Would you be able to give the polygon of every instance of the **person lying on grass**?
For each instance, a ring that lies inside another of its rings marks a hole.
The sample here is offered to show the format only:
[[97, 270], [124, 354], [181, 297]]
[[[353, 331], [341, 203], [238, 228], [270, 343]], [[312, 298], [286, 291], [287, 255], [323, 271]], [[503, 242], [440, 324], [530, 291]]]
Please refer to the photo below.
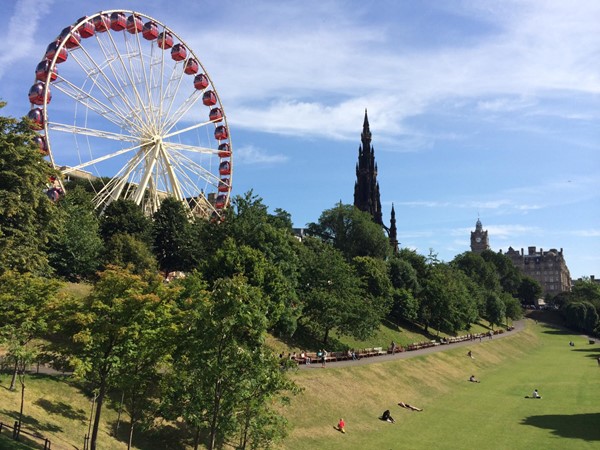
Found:
[[399, 402], [398, 405], [402, 407], [416, 411], [423, 411], [423, 409], [417, 407], [403, 402]]
[[470, 382], [478, 383], [480, 382], [478, 379], [477, 381], [474, 375], [471, 375], [469, 379]]

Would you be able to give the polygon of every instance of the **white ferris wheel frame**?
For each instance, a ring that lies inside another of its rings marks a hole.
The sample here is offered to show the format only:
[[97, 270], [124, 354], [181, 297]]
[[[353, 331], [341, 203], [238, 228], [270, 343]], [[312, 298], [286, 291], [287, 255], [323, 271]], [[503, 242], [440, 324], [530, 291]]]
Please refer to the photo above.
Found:
[[[49, 159], [52, 165], [66, 176], [80, 172], [106, 161], [115, 160], [125, 155], [132, 155], [96, 194], [94, 201], [96, 207], [102, 209], [115, 199], [124, 198], [132, 200], [150, 214], [158, 209], [163, 198], [172, 196], [183, 202], [194, 214], [210, 217], [221, 217], [230, 200], [233, 165], [230, 134], [226, 115], [215, 86], [200, 60], [180, 36], [161, 22], [143, 13], [127, 10], [105, 10], [79, 20], [62, 39], [57, 37], [58, 45], [48, 67], [43, 96], [43, 130]], [[94, 31], [93, 36], [81, 39], [75, 48], [68, 49], [67, 42], [76, 32], [99, 16], [111, 17], [112, 13], [121, 13], [128, 17], [140, 18], [144, 23], [151, 21], [164, 33], [169, 33], [173, 38], [173, 46], [179, 42], [188, 52], [184, 60], [174, 62], [168, 53], [171, 48], [160, 48], [156, 38], [148, 41], [139, 30], [131, 33], [127, 30], [114, 31], [110, 27], [104, 32]], [[59, 150], [53, 151], [51, 136], [58, 134], [100, 139], [105, 142], [118, 142], [121, 148], [104, 153], [92, 150], [88, 143], [87, 156], [83, 158], [78, 146], [79, 163], [66, 166], [58, 164]], [[51, 121], [49, 89], [57, 90], [71, 99], [76, 109], [82, 108], [84, 124], [77, 124], [77, 110], [73, 125]], [[220, 140], [216, 137], [209, 142], [229, 144], [229, 152], [223, 157], [217, 148], [187, 143], [175, 139], [190, 136], [192, 132], [224, 125], [227, 136]], [[55, 68], [63, 66], [70, 60], [75, 61], [85, 77], [83, 85], [78, 86], [58, 72], [56, 79], [52, 81]], [[196, 89], [189, 74], [183, 72], [188, 60], [193, 58], [197, 62], [199, 71], [207, 77], [208, 84], [203, 90]], [[206, 109], [206, 119], [183, 127], [185, 117], [199, 101], [201, 106]], [[217, 103], [205, 107], [201, 100], [205, 91], [213, 91]], [[223, 116], [220, 120], [210, 121], [208, 111], [212, 108], [220, 108]], [[221, 178], [219, 167], [225, 161], [229, 166], [225, 183]], [[117, 45], [115, 33], [122, 33], [127, 54]], [[182, 88], [192, 92], [182, 101], [176, 102]], [[67, 50], [67, 61], [57, 62], [63, 49]], [[101, 119], [101, 127], [88, 126], [91, 120]], [[210, 164], [198, 163], [196, 157], [210, 158]], [[95, 47], [86, 49], [85, 42], [95, 42]], [[99, 51], [101, 58], [91, 55]]]

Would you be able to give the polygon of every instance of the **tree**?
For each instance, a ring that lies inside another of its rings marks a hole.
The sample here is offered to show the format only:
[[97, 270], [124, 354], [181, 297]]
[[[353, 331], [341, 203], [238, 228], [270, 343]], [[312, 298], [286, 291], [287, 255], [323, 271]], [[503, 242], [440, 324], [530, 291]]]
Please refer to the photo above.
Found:
[[461, 271], [453, 268], [447, 264], [440, 263], [432, 267], [426, 282], [420, 305], [419, 319], [424, 325], [426, 332], [430, 325], [437, 329], [452, 332], [468, 329], [478, 316], [476, 303], [470, 294], [469, 287], [470, 279]]
[[481, 257], [487, 262], [493, 265], [495, 268], [496, 273], [499, 279], [502, 290], [509, 293], [513, 296], [518, 296], [518, 290], [522, 276], [521, 272], [507, 256], [501, 253], [497, 253], [490, 250], [485, 250], [481, 253]]
[[542, 289], [538, 281], [525, 275], [522, 279], [518, 289], [518, 295], [521, 301], [525, 304], [535, 304], [540, 297], [542, 293]]
[[346, 262], [342, 253], [331, 245], [314, 238], [305, 238], [301, 253], [301, 273], [299, 294], [304, 306], [302, 320], [305, 325], [316, 333], [321, 334], [323, 345], [327, 344], [331, 330], [336, 329], [339, 333], [360, 338], [368, 336], [378, 324], [373, 318], [373, 312], [369, 307], [369, 303], [363, 300], [364, 293], [361, 287], [361, 282], [352, 266]]
[[100, 218], [100, 231], [105, 243], [109, 241], [111, 237], [117, 234], [127, 234], [132, 236], [139, 240], [148, 244], [152, 243], [151, 234], [151, 230], [152, 224], [148, 217], [144, 215], [141, 207], [131, 200], [123, 199], [118, 199], [106, 206]]
[[[178, 362], [168, 373], [165, 380], [163, 410], [168, 418], [182, 417], [196, 433], [194, 448], [198, 448], [200, 431], [205, 428], [208, 432], [207, 447], [213, 449], [226, 439], [238, 435], [243, 449], [251, 441], [261, 442], [261, 431], [267, 431], [267, 424], [272, 423], [275, 415], [271, 402], [285, 391], [295, 391], [295, 386], [286, 377], [273, 353], [263, 344], [267, 328], [266, 305], [259, 290], [247, 284], [242, 276], [219, 280], [209, 292], [207, 285], [197, 272], [178, 282], [183, 288], [178, 301], [180, 308], [178, 346], [175, 356]], [[271, 425], [269, 435], [275, 431]]]
[[362, 211], [352, 205], [344, 205], [340, 202], [334, 208], [323, 211], [317, 223], [309, 223], [307, 233], [332, 245], [343, 253], [348, 260], [358, 256], [367, 256], [384, 259], [390, 254], [390, 244], [381, 226], [373, 222], [370, 214]]
[[[36, 135], [29, 127], [28, 121], [24, 120], [18, 121], [14, 119], [0, 116], [0, 274], [8, 270], [24, 273], [47, 274], [51, 273], [46, 252], [46, 247], [50, 237], [55, 233], [62, 217], [44, 192], [51, 177], [57, 175], [45, 160], [33, 140]], [[5, 106], [5, 102], [0, 102], [0, 109]]]
[[84, 191], [80, 186], [71, 191], [58, 202], [58, 206], [64, 213], [64, 220], [60, 228], [50, 241], [49, 250], [49, 260], [58, 275], [72, 281], [88, 278], [94, 274], [99, 267], [100, 254], [103, 248], [103, 243], [99, 234], [99, 223], [91, 202], [91, 194]]
[[8, 344], [9, 351], [7, 357], [13, 364], [13, 374], [10, 386], [11, 391], [15, 388], [16, 378], [20, 367], [24, 366], [25, 362], [35, 350], [32, 346], [32, 341], [43, 337], [49, 328], [49, 319], [50, 305], [56, 296], [60, 286], [57, 281], [45, 279], [28, 273], [21, 274], [17, 272], [5, 272], [0, 277], [0, 340]]
[[506, 313], [506, 305], [499, 296], [499, 295], [494, 292], [488, 292], [486, 299], [486, 312], [485, 317], [491, 324], [493, 329], [494, 325], [501, 325], [502, 321], [505, 317]]
[[179, 200], [170, 197], [163, 200], [158, 211], [153, 216], [154, 251], [160, 268], [164, 273], [167, 278], [172, 271], [188, 271], [194, 268], [193, 242], [191, 231], [190, 218], [183, 205]]
[[243, 196], [235, 196], [223, 223], [210, 223], [200, 224], [195, 227], [198, 233], [194, 235], [196, 241], [202, 242], [199, 267], [209, 282], [224, 277], [232, 277], [237, 273], [243, 273], [247, 278], [249, 283], [262, 289], [270, 305], [269, 316], [270, 327], [276, 334], [290, 336], [295, 332], [301, 305], [297, 295], [299, 264], [298, 249], [301, 245], [291, 233], [291, 220], [288, 213], [276, 209], [276, 215], [270, 215], [261, 199], [250, 191]]
[[576, 329], [581, 330], [587, 333], [592, 333], [598, 325], [599, 319], [598, 313], [591, 303], [583, 301], [576, 301], [566, 305], [565, 310], [565, 317], [568, 325]]
[[488, 262], [479, 254], [471, 252], [466, 252], [460, 255], [457, 255], [451, 263], [455, 267], [462, 271], [477, 284], [488, 292], [501, 292], [499, 278], [494, 265]]
[[508, 318], [513, 320], [517, 320], [521, 318], [523, 314], [522, 308], [519, 301], [517, 299], [507, 292], [503, 292], [501, 298], [504, 303], [505, 307], [505, 314], [507, 318], [507, 326], [508, 324]]
[[146, 243], [132, 235], [124, 233], [119, 233], [111, 236], [106, 245], [106, 249], [104, 257], [104, 261], [106, 265], [112, 265], [129, 269], [133, 273], [139, 275], [148, 272], [156, 271], [158, 267], [156, 259]]
[[122, 269], [110, 268], [100, 274], [99, 279], [89, 296], [79, 305], [65, 325], [71, 330], [72, 336], [71, 361], [75, 367], [75, 375], [86, 381], [97, 394], [96, 408], [90, 441], [90, 450], [96, 450], [100, 420], [105, 398], [110, 388], [119, 385], [118, 378], [122, 371], [144, 351], [147, 342], [139, 337], [149, 329], [157, 327], [153, 320], [161, 316], [157, 311], [162, 302], [159, 294], [161, 283], [147, 281]]
[[352, 262], [357, 274], [361, 281], [364, 294], [363, 301], [368, 303], [368, 308], [374, 324], [372, 325], [367, 325], [367, 328], [376, 328], [384, 317], [391, 311], [393, 296], [393, 287], [388, 275], [386, 261], [369, 257], [355, 257]]

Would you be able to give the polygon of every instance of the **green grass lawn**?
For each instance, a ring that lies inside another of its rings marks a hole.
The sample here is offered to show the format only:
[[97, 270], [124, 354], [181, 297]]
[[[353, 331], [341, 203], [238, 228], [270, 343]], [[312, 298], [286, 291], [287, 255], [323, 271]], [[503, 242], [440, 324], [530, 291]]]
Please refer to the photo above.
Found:
[[[334, 366], [300, 371], [294, 377], [305, 390], [284, 413], [291, 423], [291, 434], [282, 447], [288, 449], [534, 449], [600, 449], [600, 368], [595, 360], [600, 354], [600, 344], [591, 345], [583, 337], [530, 322], [526, 331], [498, 340], [485, 340], [472, 348], [476, 359], [467, 358], [464, 347], [411, 359], [339, 369]], [[377, 419], [385, 409], [390, 409], [397, 423], [390, 424]], [[399, 400], [424, 408], [424, 412], [415, 412], [396, 406]], [[343, 434], [333, 429], [340, 417], [345, 418], [347, 433]], [[539, 389], [542, 400], [525, 399], [535, 388]], [[466, 381], [472, 373], [483, 382], [477, 384]], [[569, 348], [570, 339], [577, 344]]]
[[[503, 449], [600, 449], [600, 368], [595, 360], [600, 354], [600, 343], [590, 345], [583, 337], [529, 321], [527, 328], [520, 333], [500, 339], [487, 340], [468, 347], [450, 347], [444, 352], [387, 362], [375, 362], [369, 365], [338, 368], [333, 363], [322, 369], [318, 367], [292, 373], [294, 378], [304, 389], [283, 412], [290, 424], [290, 435], [279, 448], [288, 450], [317, 449]], [[24, 428], [35, 430], [51, 439], [53, 448], [81, 448], [88, 424], [90, 401], [75, 385], [56, 377], [32, 375], [27, 378]], [[103, 413], [99, 449], [125, 449], [124, 436], [117, 440], [112, 436], [117, 415], [115, 406], [107, 406]], [[4, 373], [0, 378], [0, 420], [13, 423], [19, 406], [20, 392], [8, 392], [9, 376]], [[154, 436], [137, 442], [136, 447], [146, 450], [172, 448], [163, 434], [161, 442]], [[377, 419], [385, 409], [390, 409], [397, 423], [389, 424]], [[414, 412], [396, 406], [400, 400], [424, 408], [424, 412]], [[340, 417], [345, 419], [348, 433], [342, 434], [334, 429]], [[537, 387], [543, 398], [539, 400], [524, 399]], [[11, 441], [0, 439], [0, 448], [24, 448], [8, 446]], [[472, 374], [482, 381], [479, 385], [466, 380]], [[466, 357], [467, 349], [472, 349], [475, 359]], [[576, 343], [575, 348], [568, 345], [570, 339]]]

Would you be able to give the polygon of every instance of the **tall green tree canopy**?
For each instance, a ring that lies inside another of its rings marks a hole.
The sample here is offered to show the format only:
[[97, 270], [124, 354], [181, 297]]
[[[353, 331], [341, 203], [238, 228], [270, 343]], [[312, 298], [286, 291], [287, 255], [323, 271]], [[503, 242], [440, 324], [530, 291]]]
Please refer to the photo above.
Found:
[[95, 274], [100, 265], [100, 256], [103, 249], [103, 243], [99, 233], [99, 225], [98, 218], [94, 211], [90, 194], [79, 186], [73, 190], [70, 190], [58, 203], [58, 208], [63, 211], [64, 220], [57, 232], [51, 239], [49, 247], [49, 258], [52, 265], [58, 275], [72, 281], [88, 278]]
[[[57, 175], [42, 157], [38, 147], [32, 142], [35, 136], [25, 119], [18, 121], [12, 118], [0, 116], [0, 273], [9, 270], [21, 272], [34, 272], [40, 274], [50, 274], [51, 270], [46, 253], [47, 244], [52, 234], [56, 232], [61, 219], [57, 209], [44, 192], [51, 176]], [[0, 102], [1, 109], [6, 103]]]
[[358, 256], [367, 256], [384, 259], [390, 254], [390, 245], [382, 227], [374, 222], [369, 214], [360, 210], [352, 205], [344, 205], [340, 202], [334, 208], [323, 211], [317, 223], [308, 224], [307, 233], [332, 245], [343, 253], [348, 260]]

